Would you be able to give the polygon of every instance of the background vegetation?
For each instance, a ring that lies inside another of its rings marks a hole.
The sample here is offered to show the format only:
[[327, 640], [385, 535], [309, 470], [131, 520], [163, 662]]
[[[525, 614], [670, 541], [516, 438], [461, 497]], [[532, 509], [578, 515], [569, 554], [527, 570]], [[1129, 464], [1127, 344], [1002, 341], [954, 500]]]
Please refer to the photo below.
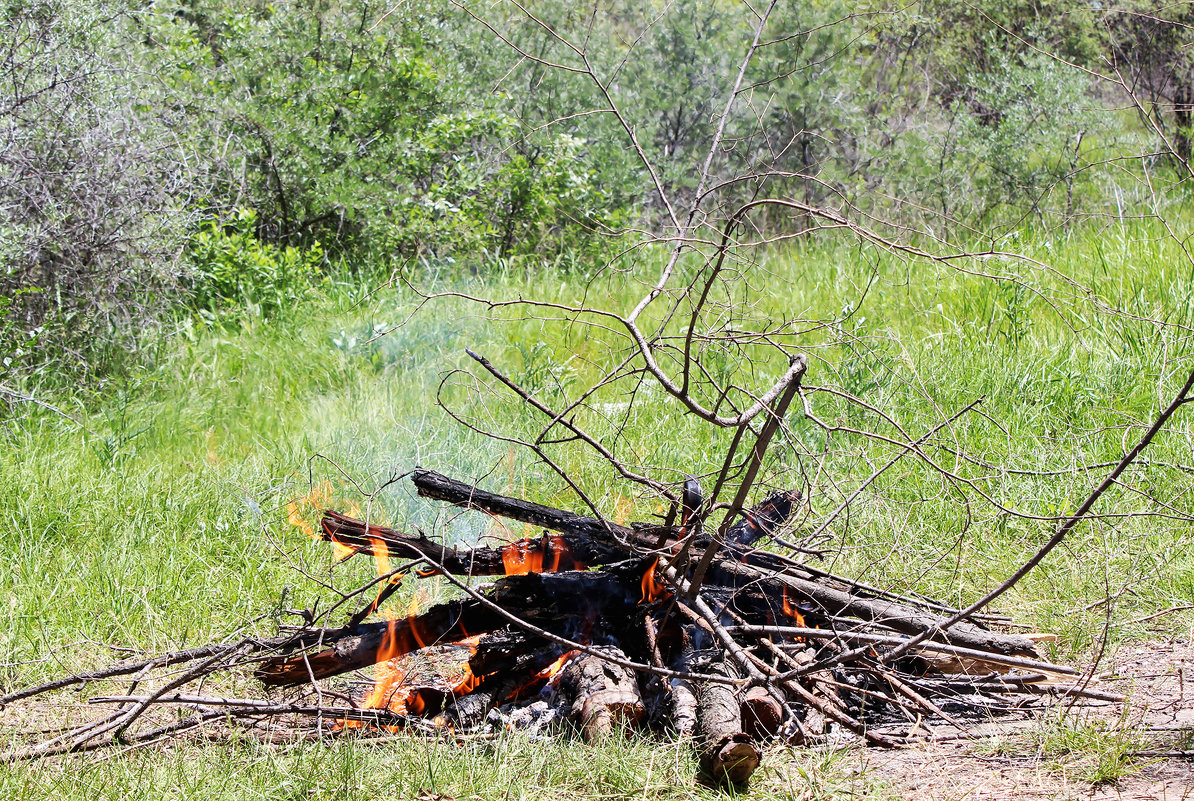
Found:
[[[566, 3], [543, 3], [533, 21], [502, 9], [485, 21], [466, 5], [326, 0], [275, 4], [246, 0], [101, 1], [16, 0], [3, 7], [5, 136], [0, 151], [4, 370], [43, 378], [99, 371], [152, 341], [146, 330], [168, 331], [190, 295], [204, 308], [229, 292], [231, 267], [269, 284], [273, 270], [227, 261], [238, 246], [228, 245], [221, 279], [206, 269], [217, 231], [311, 253], [299, 260], [379, 276], [413, 260], [447, 260], [460, 271], [485, 271], [495, 258], [593, 263], [628, 246], [662, 211], [647, 172], [622, 139], [628, 121], [668, 193], [688, 193], [719, 123], [726, 132], [711, 182], [769, 172], [718, 196], [722, 207], [759, 193], [856, 210], [931, 236], [991, 242], [1027, 226], [1048, 231], [1084, 222], [1168, 214], [1185, 203], [1191, 95], [1184, 5], [985, 2], [912, 4], [779, 3], [746, 77], [747, 96], [722, 120], [726, 82], [736, 69], [753, 14], [749, 5], [678, 0], [651, 7], [613, 2], [583, 12]], [[583, 38], [587, 59], [626, 118], [593, 112], [609, 105], [596, 86], [534, 60], [561, 48], [554, 34]], [[772, 217], [756, 222], [774, 235], [805, 225]]]

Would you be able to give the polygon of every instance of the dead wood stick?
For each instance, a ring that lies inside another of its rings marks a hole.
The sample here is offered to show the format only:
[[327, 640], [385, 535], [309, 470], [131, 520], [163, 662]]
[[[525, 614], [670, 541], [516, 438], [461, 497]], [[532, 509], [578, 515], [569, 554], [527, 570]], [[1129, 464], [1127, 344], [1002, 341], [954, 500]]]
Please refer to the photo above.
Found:
[[80, 726], [54, 738], [22, 751], [6, 753], [2, 759], [8, 761], [75, 752], [105, 734], [109, 735], [104, 742], [111, 743], [158, 699], [199, 676], [207, 674], [218, 663], [228, 657], [241, 654], [250, 641], [243, 640], [237, 643], [227, 644], [198, 665], [188, 669], [149, 695], [139, 696], [132, 706], [118, 710], [106, 719]]
[[[809, 639], [836, 641], [850, 641], [878, 644], [900, 644], [907, 642], [907, 638], [891, 635], [789, 626], [748, 626], [733, 626], [731, 630], [755, 635], [799, 637]], [[933, 641], [926, 641], [917, 646], [917, 650], [948, 654], [952, 656], [971, 658], [1018, 668], [1044, 671], [1058, 675], [1077, 676], [1080, 672], [1072, 668], [1042, 661], [1018, 658], [976, 649], [971, 649]], [[813, 663], [783, 676], [787, 678], [824, 669], [823, 663]]]
[[[850, 592], [903, 603], [915, 607], [922, 607], [932, 611], [952, 615], [959, 610], [930, 597], [917, 594], [906, 595], [882, 589], [858, 580], [838, 575], [809, 564], [801, 563], [798, 570], [791, 570], [793, 575], [808, 574], [802, 577], [814, 580], [823, 580], [843, 586]], [[977, 622], [1007, 625], [1013, 622], [1011, 618], [1002, 614], [975, 614], [969, 618]]]
[[[685, 679], [674, 678], [669, 681], [671, 716], [671, 722], [678, 736], [682, 738], [690, 736], [694, 733], [697, 720], [697, 689], [695, 684]], [[688, 644], [674, 661], [673, 666], [681, 670], [688, 669], [694, 656], [689, 636]]]
[[671, 712], [671, 721], [678, 737], [684, 738], [693, 735], [696, 726], [698, 705], [696, 692], [691, 682], [681, 679], [671, 679], [670, 684]]
[[[514, 626], [573, 650], [596, 655], [602, 655], [591, 646], [550, 632], [510, 612], [502, 606], [478, 592], [472, 587], [450, 574], [445, 574], [445, 578], [459, 589], [482, 605], [487, 606]], [[606, 660], [638, 672], [652, 673], [664, 677], [717, 682], [722, 681], [731, 681], [736, 684], [740, 682], [714, 675], [677, 671], [609, 656]]]
[[761, 588], [777, 597], [786, 590], [790, 596], [818, 607], [830, 616], [844, 616], [877, 623], [911, 636], [920, 635], [921, 642], [931, 634], [934, 640], [955, 643], [963, 647], [1005, 655], [1036, 656], [1035, 643], [1029, 638], [992, 632], [967, 623], [955, 624], [946, 634], [941, 627], [945, 619], [925, 611], [886, 600], [862, 598], [823, 584], [794, 576], [771, 574], [731, 560], [717, 560], [714, 568], [724, 577], [718, 583], [729, 586], [757, 583]]
[[[492, 630], [507, 623], [569, 649], [601, 655], [594, 647], [554, 633], [524, 617], [514, 614], [501, 602], [505, 598], [499, 593], [492, 599], [450, 573], [441, 570], [443, 577], [469, 597], [452, 603], [462, 604], [472, 602], [501, 619], [500, 624], [487, 628], [490, 624], [468, 626], [472, 633]], [[327, 676], [316, 676], [309, 657], [299, 657], [266, 659], [258, 674], [266, 683], [297, 684]], [[353, 644], [347, 642], [340, 648], [350, 653], [348, 658], [340, 662], [334, 654], [324, 657], [328, 666], [353, 663], [354, 667], [333, 670], [329, 675], [375, 663], [376, 649], [381, 643], [384, 624], [368, 624], [367, 642]], [[607, 655], [608, 660], [637, 672], [653, 673], [664, 677], [706, 681], [729, 681], [720, 676], [682, 672]], [[543, 574], [534, 574], [526, 576], [508, 577], [500, 581], [507, 587], [518, 587], [520, 581], [581, 581], [571, 577], [591, 574], [571, 574], [569, 579]], [[542, 615], [557, 616], [555, 601], [531, 607]], [[328, 639], [333, 643], [343, 639], [353, 640], [361, 636], [360, 629], [364, 627], [340, 632], [338, 640]], [[464, 633], [452, 640], [453, 631], [441, 638], [453, 642], [468, 636]], [[426, 561], [436, 569], [442, 568], [427, 556]], [[587, 589], [588, 585], [581, 582], [577, 589]], [[585, 580], [600, 580], [599, 576]], [[276, 676], [278, 681], [266, 680]], [[432, 641], [424, 637], [423, 642]]]
[[767, 415], [750, 454], [745, 473], [739, 485], [734, 498], [712, 542], [701, 556], [693, 572], [688, 593], [688, 598], [694, 598], [704, 581], [706, 572], [724, 543], [731, 526], [738, 522], [736, 517], [745, 508], [746, 500], [754, 483], [771, 440], [778, 429], [800, 385], [807, 366], [807, 359], [799, 354], [791, 359], [790, 370], [791, 380], [773, 409], [766, 409]]
[[[828, 699], [836, 698], [836, 694], [823, 698], [816, 695], [801, 685], [798, 680], [793, 679], [780, 682], [782, 686], [795, 695], [809, 707], [825, 717], [834, 720], [856, 734], [878, 745], [886, 747], [897, 747], [898, 743], [892, 739], [872, 731]], [[763, 638], [759, 642], [788, 665], [798, 665], [797, 661], [769, 639]], [[826, 693], [832, 693], [831, 689], [826, 688]]]
[[277, 716], [291, 714], [307, 716], [318, 716], [335, 719], [357, 720], [374, 723], [380, 726], [406, 724], [410, 723], [414, 717], [384, 709], [365, 709], [357, 707], [341, 707], [274, 702], [255, 699], [231, 698], [174, 693], [156, 697], [131, 695], [97, 697], [89, 699], [89, 703], [98, 704], [149, 703], [186, 706], [197, 708], [222, 708], [233, 714]]
[[[740, 645], [720, 622], [717, 616], [697, 591], [688, 602], [708, 625], [740, 667], [752, 681], [761, 681], [764, 677]], [[682, 595], [687, 596], [689, 582], [683, 577], [669, 564], [667, 559], [661, 556], [659, 560], [659, 566], [665, 575]], [[686, 603], [677, 599], [682, 606]]]
[[806, 704], [863, 738], [877, 745], [890, 748], [897, 748], [900, 744], [892, 739], [873, 731], [834, 704], [812, 693], [805, 688], [796, 679], [782, 683], [785, 688], [796, 695]]
[[[716, 781], [738, 783], [745, 782], [760, 765], [761, 756], [750, 735], [743, 731], [740, 703], [733, 689], [727, 685], [710, 683], [701, 686], [697, 704], [696, 745], [701, 770]], [[713, 663], [708, 672], [729, 676], [725, 663]]]
[[919, 680], [915, 683], [923, 689], [931, 689], [939, 693], [948, 690], [956, 690], [963, 693], [980, 692], [997, 694], [1028, 693], [1061, 697], [1074, 697], [1111, 703], [1122, 703], [1127, 699], [1123, 695], [1103, 692], [1073, 685], [1048, 684], [1031, 681], [1023, 681], [1024, 677], [1005, 677], [997, 680], [980, 680], [972, 682], [954, 681]]
[[961, 732], [969, 732], [971, 727], [966, 726], [944, 711], [936, 704], [899, 679], [892, 671], [883, 669], [880, 673], [888, 684], [897, 692], [917, 704], [928, 712], [937, 716]]
[[[214, 643], [198, 647], [166, 653], [146, 659], [125, 661], [96, 670], [75, 674], [38, 685], [13, 692], [0, 698], [0, 708], [15, 701], [76, 685], [116, 678], [137, 673], [144, 670], [171, 665], [179, 665], [214, 655], [227, 647], [227, 643]], [[288, 636], [256, 641], [257, 647], [263, 650], [282, 646], [294, 639], [294, 634]]]
[[1051, 552], [1087, 515], [1101, 496], [1138, 457], [1170, 418], [1182, 405], [1190, 400], [1186, 397], [1194, 387], [1194, 371], [1191, 372], [1186, 382], [1167, 408], [1161, 412], [1153, 424], [1136, 444], [1120, 461], [1112, 471], [1090, 494], [1074, 513], [1061, 523], [1051, 538], [1028, 560], [1001, 584], [978, 600], [932, 629], [923, 632], [884, 656], [882, 661], [889, 661], [898, 657], [920, 642], [956, 625], [960, 621], [983, 608], [1013, 587]]

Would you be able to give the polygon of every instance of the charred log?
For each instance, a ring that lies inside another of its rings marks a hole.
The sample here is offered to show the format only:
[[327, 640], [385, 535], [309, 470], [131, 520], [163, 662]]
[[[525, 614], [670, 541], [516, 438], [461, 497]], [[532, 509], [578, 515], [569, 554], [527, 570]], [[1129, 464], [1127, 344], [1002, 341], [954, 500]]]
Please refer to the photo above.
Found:
[[[617, 726], [640, 723], [645, 713], [645, 706], [634, 672], [593, 654], [581, 654], [570, 659], [560, 673], [558, 689], [570, 703], [572, 715], [586, 740], [593, 741], [607, 737]], [[617, 658], [626, 659], [625, 654], [616, 648], [607, 646], [599, 649]]]
[[266, 659], [255, 673], [256, 677], [266, 685], [294, 685], [337, 675], [411, 653], [433, 644], [457, 642], [472, 636], [499, 628], [507, 621], [495, 612], [471, 599], [437, 605], [418, 616], [360, 625], [328, 640], [330, 647], [316, 653]]
[[[807, 603], [833, 617], [850, 617], [878, 624], [907, 635], [916, 635], [933, 629], [943, 622], [944, 618], [894, 601], [861, 597], [822, 583], [792, 575], [764, 575], [746, 565], [729, 560], [719, 560], [714, 563], [714, 579], [727, 586], [756, 584], [765, 592], [779, 596], [786, 592], [800, 602]], [[1026, 637], [999, 633], [984, 629], [972, 623], [959, 622], [945, 632], [938, 632], [931, 639], [972, 649], [1008, 656], [1038, 657], [1034, 642]]]
[[442, 501], [461, 507], [489, 513], [614, 547], [636, 547], [651, 548], [652, 544], [648, 536], [633, 529], [604, 520], [577, 515], [573, 513], [539, 504], [492, 493], [428, 470], [415, 470], [411, 477], [420, 496]]
[[366, 524], [362, 521], [328, 510], [324, 515], [321, 525], [321, 534], [324, 539], [349, 547], [361, 554], [373, 554], [381, 543], [389, 555], [407, 559], [423, 558], [455, 575], [517, 575], [534, 572], [557, 572], [583, 569], [587, 566], [606, 564], [626, 559], [626, 551], [605, 545], [580, 534], [554, 535], [544, 534], [541, 538], [524, 540], [499, 548], [479, 547], [462, 552], [443, 546], [424, 536], [414, 537], [386, 527]]
[[[506, 627], [508, 620], [490, 607], [472, 598], [436, 605], [421, 615], [385, 622], [364, 624], [345, 630], [325, 640], [329, 647], [317, 653], [266, 659], [255, 674], [266, 685], [291, 685], [330, 677], [414, 652], [431, 645], [451, 643]], [[594, 641], [624, 639], [624, 626], [635, 606], [642, 602], [640, 583], [644, 567], [638, 561], [603, 571], [512, 576], [497, 580], [486, 596], [502, 608], [522, 610], [523, 619], [557, 635], [570, 638], [586, 628]]]

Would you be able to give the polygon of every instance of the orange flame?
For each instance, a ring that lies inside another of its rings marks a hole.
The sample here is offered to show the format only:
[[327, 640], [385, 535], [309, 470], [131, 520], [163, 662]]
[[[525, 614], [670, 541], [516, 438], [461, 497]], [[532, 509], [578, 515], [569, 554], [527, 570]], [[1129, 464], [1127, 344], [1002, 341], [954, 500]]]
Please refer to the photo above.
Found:
[[305, 533], [309, 537], [316, 537], [314, 526], [304, 516], [307, 511], [318, 511], [329, 507], [334, 497], [334, 491], [330, 481], [325, 480], [313, 486], [307, 495], [290, 501], [287, 505], [287, 522]]
[[[390, 573], [389, 553], [385, 542], [379, 538], [369, 537], [371, 551], [374, 556], [378, 577], [384, 577]], [[390, 577], [388, 581], [379, 587], [378, 594], [369, 608], [369, 615], [376, 611], [381, 602], [387, 586], [399, 583], [406, 574], [400, 573]], [[340, 544], [333, 538], [332, 542], [334, 546], [348, 547]]]
[[630, 499], [618, 494], [615, 498], [615, 522], [619, 525], [625, 525], [630, 516], [633, 512], [634, 502]]
[[414, 595], [405, 613], [405, 617], [412, 635], [419, 648], [425, 648], [428, 646], [427, 639], [420, 630], [418, 619], [425, 596], [424, 592], [421, 587]]
[[462, 666], [462, 677], [452, 690], [453, 696], [460, 696], [471, 692], [479, 686], [481, 680], [471, 670], [469, 665], [466, 661]]
[[564, 537], [552, 534], [537, 540], [524, 539], [505, 546], [501, 549], [502, 558], [505, 574], [509, 576], [526, 575], [530, 573], [554, 573], [562, 570], [581, 570], [586, 567], [573, 557]]
[[[335, 491], [330, 481], [326, 480], [313, 486], [307, 495], [294, 499], [287, 503], [287, 523], [300, 530], [309, 537], [317, 539], [318, 535], [308, 515], [314, 513], [316, 516], [336, 503]], [[340, 563], [359, 551], [360, 546], [350, 546], [338, 541], [332, 536], [334, 562]], [[347, 515], [360, 518], [362, 514], [358, 504], [351, 500], [346, 500]]]
[[[406, 679], [406, 672], [400, 669], [394, 660], [400, 656], [397, 632], [399, 619], [390, 613], [388, 623], [377, 651], [377, 660], [373, 685], [362, 701], [361, 706], [366, 709], [390, 709], [397, 712], [404, 712], [408, 693], [399, 692]], [[358, 729], [364, 725], [362, 721], [350, 720], [345, 719], [338, 722], [336, 729]]]
[[292, 526], [298, 528], [309, 537], [314, 538], [315, 534], [313, 525], [303, 518], [299, 509], [299, 503], [296, 501], [290, 501], [287, 505], [287, 522]]
[[330, 538], [333, 548], [333, 557], [334, 563], [339, 563], [344, 561], [357, 553], [360, 546], [355, 546], [347, 545], [341, 542], [333, 536]]
[[562, 654], [554, 661], [536, 674], [537, 678], [542, 679], [553, 680], [560, 672], [568, 661], [575, 656], [579, 655], [581, 652], [577, 650], [571, 650]]
[[642, 597], [639, 603], [648, 603], [671, 595], [666, 586], [656, 581], [655, 575], [658, 564], [658, 558], [656, 558], [645, 572], [641, 583]]
[[805, 627], [805, 619], [797, 607], [790, 602], [785, 587], [782, 593], [782, 601], [783, 613], [794, 620], [799, 627]]
[[502, 548], [502, 557], [505, 574], [509, 576], [524, 575], [534, 572], [542, 572], [543, 554], [533, 549], [533, 544], [526, 540], [522, 540], [506, 546]]

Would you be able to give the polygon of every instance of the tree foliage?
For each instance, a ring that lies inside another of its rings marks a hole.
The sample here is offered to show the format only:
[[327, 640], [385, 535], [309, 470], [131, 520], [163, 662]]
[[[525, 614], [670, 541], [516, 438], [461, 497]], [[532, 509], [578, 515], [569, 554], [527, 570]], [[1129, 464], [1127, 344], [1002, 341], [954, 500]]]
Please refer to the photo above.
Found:
[[[552, 0], [527, 5], [374, 0], [102, 0], [13, 0], [3, 9], [3, 149], [0, 153], [0, 331], [12, 364], [83, 359], [89, 340], [125, 341], [175, 297], [206, 308], [232, 290], [197, 254], [212, 252], [213, 231], [232, 231], [288, 253], [321, 253], [323, 271], [338, 263], [368, 273], [426, 257], [480, 271], [490, 259], [605, 261], [669, 213], [661, 197], [692, 198], [707, 162], [715, 217], [758, 197], [778, 197], [886, 220], [915, 236], [998, 237], [1025, 224], [1047, 228], [1090, 217], [1148, 213], [1184, 198], [1194, 112], [1188, 8], [1131, 0], [1105, 7], [1054, 0], [927, 0], [914, 4], [777, 1], [733, 103], [726, 101], [758, 10], [747, 4], [678, 0], [638, 4], [614, 0], [583, 7]], [[811, 221], [762, 211], [751, 222], [769, 234], [798, 234]], [[260, 278], [248, 267], [233, 284], [253, 287]]]

